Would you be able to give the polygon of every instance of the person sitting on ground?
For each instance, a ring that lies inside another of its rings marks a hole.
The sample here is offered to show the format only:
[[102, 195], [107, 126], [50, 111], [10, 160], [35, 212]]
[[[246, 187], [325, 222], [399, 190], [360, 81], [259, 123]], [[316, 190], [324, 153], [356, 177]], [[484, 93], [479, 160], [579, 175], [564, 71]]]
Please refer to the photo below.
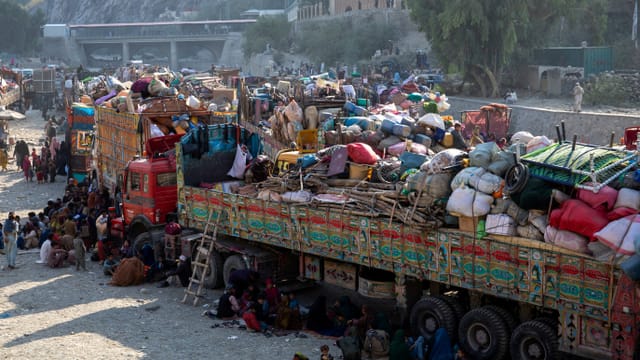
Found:
[[301, 313], [300, 309], [300, 305], [294, 293], [291, 291], [288, 295], [288, 301], [289, 307], [291, 311], [289, 321], [289, 329], [296, 330], [302, 329]]
[[49, 232], [48, 236], [47, 236], [45, 241], [43, 243], [40, 248], [40, 258], [36, 263], [42, 264], [46, 264], [48, 261], [49, 255], [52, 249], [52, 245], [53, 233]]
[[265, 287], [266, 285], [265, 291], [266, 301], [268, 302], [269, 312], [275, 314], [278, 304], [280, 295], [278, 290], [271, 278], [267, 278], [265, 282]]
[[163, 255], [159, 255], [158, 260], [153, 262], [149, 267], [146, 272], [146, 282], [153, 282], [161, 280], [167, 278], [166, 274], [169, 270], [173, 270], [172, 265], [176, 266], [168, 261], [166, 261]]
[[236, 292], [237, 296], [242, 296], [242, 295], [249, 284], [256, 284], [259, 279], [259, 274], [252, 270], [244, 269], [232, 271], [229, 277], [228, 282], [234, 285]]
[[125, 239], [120, 249], [120, 254], [121, 258], [125, 258], [132, 257], [132, 248], [131, 248], [129, 240]]
[[339, 298], [334, 304], [330, 310], [331, 314], [330, 318], [332, 318], [334, 323], [333, 327], [337, 331], [344, 333], [347, 328], [347, 322], [357, 317], [358, 308], [352, 303], [350, 298], [346, 295]]
[[276, 315], [275, 324], [274, 324], [276, 328], [285, 330], [290, 329], [289, 323], [291, 316], [292, 311], [290, 307], [289, 308], [288, 294], [282, 292], [278, 306]]
[[361, 315], [359, 318], [352, 319], [347, 321], [347, 325], [355, 328], [359, 338], [362, 341], [364, 341], [365, 335], [368, 330], [371, 329], [374, 321], [374, 317], [369, 308], [367, 304], [363, 304], [360, 311]]
[[221, 319], [235, 319], [237, 316], [240, 309], [238, 302], [235, 296], [236, 291], [233, 284], [228, 284], [225, 291], [219, 300], [217, 313], [217, 317]]
[[49, 254], [47, 261], [47, 265], [52, 268], [58, 268], [63, 266], [68, 254], [66, 250], [65, 251], [57, 241], [52, 244], [52, 248]]
[[25, 249], [29, 249], [38, 248], [39, 244], [39, 237], [37, 231], [35, 227], [32, 222], [27, 222], [25, 225], [23, 230], [24, 244]]
[[268, 325], [264, 322], [259, 321], [257, 315], [259, 304], [255, 302], [251, 302], [246, 310], [243, 314], [242, 317], [246, 324], [248, 331], [253, 332], [262, 332], [268, 330]]
[[389, 360], [398, 360], [411, 359], [411, 354], [409, 349], [409, 345], [407, 345], [404, 334], [404, 330], [400, 329], [395, 332], [393, 337], [390, 343], [389, 350]]
[[412, 360], [425, 360], [425, 346], [424, 341], [425, 341], [424, 337], [420, 335], [416, 339], [412, 336], [406, 336], [406, 342], [409, 347], [410, 354]]
[[177, 277], [182, 287], [187, 287], [189, 284], [189, 280], [192, 274], [191, 263], [190, 259], [184, 255], [180, 255], [177, 267], [166, 272], [165, 275], [167, 279], [159, 285], [162, 287], [166, 287], [170, 286], [173, 278]]
[[103, 272], [105, 276], [113, 276], [113, 275], [117, 269], [119, 263], [116, 259], [115, 261], [113, 254], [109, 254], [107, 258], [103, 263]]
[[266, 294], [263, 292], [258, 295], [257, 299], [256, 314], [258, 321], [263, 322], [267, 324], [272, 324], [273, 322], [271, 316], [270, 318], [269, 305], [266, 299]]
[[250, 305], [251, 304], [256, 302], [257, 300], [257, 290], [256, 290], [254, 285], [253, 284], [249, 284], [244, 292], [241, 297], [241, 305], [242, 311], [246, 311]]

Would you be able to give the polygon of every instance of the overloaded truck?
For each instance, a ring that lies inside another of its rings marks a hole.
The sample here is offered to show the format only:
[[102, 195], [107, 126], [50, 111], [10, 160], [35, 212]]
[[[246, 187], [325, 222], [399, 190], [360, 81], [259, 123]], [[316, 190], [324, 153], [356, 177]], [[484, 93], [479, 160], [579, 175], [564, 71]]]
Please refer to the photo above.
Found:
[[44, 67], [45, 68], [35, 69], [34, 68], [29, 91], [33, 99], [34, 109], [41, 109], [44, 117], [48, 110], [55, 108], [57, 102], [58, 90], [56, 84], [56, 68]]
[[140, 247], [143, 241], [135, 241], [140, 234], [144, 234], [141, 239], [146, 239], [146, 234], [159, 234], [167, 221], [175, 215], [177, 197], [174, 144], [191, 128], [195, 128], [200, 124], [209, 124], [214, 121], [231, 121], [205, 109], [190, 109], [183, 100], [172, 97], [146, 99], [140, 103], [141, 112], [119, 111], [113, 108], [97, 107], [95, 116], [96, 128], [96, 141], [95, 162], [99, 183], [121, 200], [121, 216], [112, 219], [112, 234], [122, 239], [127, 238]]
[[[198, 145], [203, 133], [192, 132], [182, 137], [175, 150], [177, 177], [179, 221], [183, 228], [201, 232], [206, 230], [214, 241], [207, 263], [206, 284], [211, 287], [222, 286], [234, 269], [251, 268], [277, 280], [295, 273], [297, 277], [339, 285], [368, 295], [394, 297], [399, 314], [406, 314], [413, 331], [430, 339], [440, 327], [474, 359], [555, 359], [565, 352], [593, 359], [636, 359], [640, 350], [637, 339], [640, 308], [640, 288], [612, 262], [601, 262], [589, 256], [551, 244], [525, 238], [494, 235], [482, 236], [473, 230], [430, 228], [407, 221], [399, 221], [397, 216], [383, 217], [346, 210], [340, 207], [321, 207], [308, 202], [300, 204], [278, 201], [271, 196], [259, 198], [237, 193], [240, 183], [226, 174], [233, 164], [238, 143], [246, 145], [249, 151], [254, 150], [244, 129], [225, 125], [208, 127], [208, 150]], [[129, 174], [126, 188], [134, 188], [140, 179]]]
[[2, 80], [0, 95], [0, 106], [7, 108], [14, 108], [23, 111], [22, 106], [22, 98], [24, 94], [23, 88], [22, 73], [10, 69], [5, 67], [0, 67], [0, 77]]
[[94, 129], [95, 123], [94, 118], [95, 110], [93, 106], [80, 103], [73, 103], [67, 109], [68, 125], [66, 131], [65, 138], [69, 146], [70, 151], [69, 170], [69, 176], [79, 181], [83, 181], [86, 176], [90, 173], [92, 157], [91, 155], [94, 139]]

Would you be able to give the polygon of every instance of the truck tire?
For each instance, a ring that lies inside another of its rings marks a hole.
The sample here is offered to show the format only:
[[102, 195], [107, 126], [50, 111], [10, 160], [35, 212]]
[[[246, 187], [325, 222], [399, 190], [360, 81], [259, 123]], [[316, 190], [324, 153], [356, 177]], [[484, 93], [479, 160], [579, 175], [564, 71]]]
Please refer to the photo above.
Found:
[[[151, 235], [149, 232], [145, 231], [136, 236], [133, 243], [134, 245], [134, 249], [135, 251], [134, 256], [138, 254], [141, 250], [143, 246], [147, 243], [151, 245], [153, 248], [153, 244]], [[154, 249], [154, 257], [155, 255], [155, 247]]]
[[509, 350], [509, 339], [508, 326], [499, 314], [490, 308], [482, 307], [470, 311], [461, 319], [458, 330], [459, 342], [462, 348], [467, 354], [472, 354], [476, 360], [499, 360], [503, 359]]
[[223, 270], [223, 277], [225, 285], [229, 285], [229, 279], [232, 272], [236, 270], [246, 269], [247, 267], [241, 255], [231, 255], [225, 260]]
[[440, 295], [436, 297], [445, 301], [449, 306], [452, 310], [455, 317], [454, 325], [454, 329], [453, 333], [449, 334], [452, 342], [457, 342], [457, 337], [458, 333], [457, 331], [460, 321], [467, 311], [468, 310], [460, 299], [452, 296]]
[[559, 346], [557, 332], [550, 326], [544, 322], [536, 320], [521, 323], [513, 332], [510, 343], [510, 351], [512, 360], [530, 360], [557, 359], [560, 355], [558, 348]]
[[209, 289], [214, 289], [219, 288], [223, 286], [223, 265], [224, 263], [222, 257], [218, 251], [212, 250], [211, 256], [209, 260], [209, 268], [205, 276], [204, 281], [204, 286]]
[[499, 315], [506, 324], [508, 328], [508, 334], [512, 334], [517, 325], [518, 325], [513, 315], [508, 311], [502, 307], [495, 305], [488, 305], [484, 307], [490, 309]]
[[411, 328], [414, 334], [422, 335], [427, 343], [431, 339], [439, 328], [444, 327], [451, 338], [455, 340], [457, 319], [453, 309], [445, 300], [437, 297], [427, 296], [417, 302], [411, 310], [410, 321]]

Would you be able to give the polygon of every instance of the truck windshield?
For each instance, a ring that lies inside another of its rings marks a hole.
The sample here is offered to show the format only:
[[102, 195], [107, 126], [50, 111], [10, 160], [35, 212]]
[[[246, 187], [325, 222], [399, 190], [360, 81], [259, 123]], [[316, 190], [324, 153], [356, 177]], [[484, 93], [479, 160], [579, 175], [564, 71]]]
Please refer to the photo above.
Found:
[[161, 173], [157, 174], [156, 183], [158, 187], [176, 186], [177, 184], [177, 177], [175, 172], [168, 172], [166, 173]]

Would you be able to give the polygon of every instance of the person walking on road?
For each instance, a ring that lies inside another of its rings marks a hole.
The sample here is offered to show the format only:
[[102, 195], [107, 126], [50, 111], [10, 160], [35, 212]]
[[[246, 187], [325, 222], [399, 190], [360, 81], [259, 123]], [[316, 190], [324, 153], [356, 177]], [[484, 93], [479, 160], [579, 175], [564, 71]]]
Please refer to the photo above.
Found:
[[8, 266], [9, 269], [15, 269], [17, 264], [15, 264], [17, 253], [17, 237], [18, 225], [15, 220], [15, 216], [13, 212], [10, 212], [7, 219], [5, 221], [3, 227], [3, 234], [5, 245], [5, 251], [7, 256]]
[[580, 111], [581, 113], [581, 105], [584, 93], [584, 89], [581, 87], [579, 82], [577, 82], [572, 91], [574, 98], [574, 111], [579, 113]]

